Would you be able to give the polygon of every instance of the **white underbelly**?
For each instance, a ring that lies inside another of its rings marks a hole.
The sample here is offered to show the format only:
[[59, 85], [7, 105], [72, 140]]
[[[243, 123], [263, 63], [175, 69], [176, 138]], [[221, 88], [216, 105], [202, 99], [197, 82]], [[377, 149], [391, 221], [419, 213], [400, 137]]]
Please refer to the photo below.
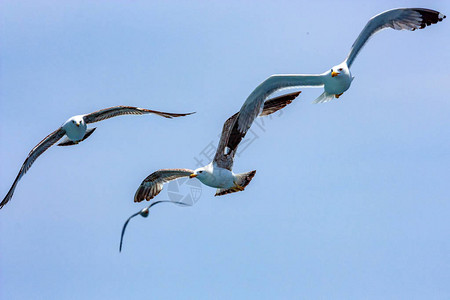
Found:
[[337, 78], [332, 78], [327, 82], [326, 82], [324, 86], [324, 90], [328, 93], [333, 94], [339, 94], [343, 93], [349, 88], [351, 83], [351, 79], [350, 78], [346, 76], [347, 77]]
[[210, 176], [201, 181], [203, 182], [202, 183], [211, 187], [218, 188], [230, 188], [235, 185], [234, 184], [234, 177], [231, 171], [223, 169], [219, 169], [219, 170], [215, 169], [213, 173], [213, 176]]
[[71, 126], [68, 128], [66, 128], [66, 135], [70, 140], [74, 141], [78, 141], [82, 140], [85, 134], [87, 126], [85, 124], [83, 127], [82, 123], [79, 127], [75, 126]]

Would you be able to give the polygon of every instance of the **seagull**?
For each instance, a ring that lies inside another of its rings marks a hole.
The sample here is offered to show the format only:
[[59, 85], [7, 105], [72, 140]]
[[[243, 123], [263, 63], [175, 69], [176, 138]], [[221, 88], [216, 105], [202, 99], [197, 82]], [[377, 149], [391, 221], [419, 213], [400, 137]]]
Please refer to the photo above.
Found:
[[130, 216], [126, 221], [123, 226], [121, 236], [119, 248], [119, 253], [122, 249], [123, 239], [125, 232], [127, 226], [130, 220], [136, 216], [140, 215], [141, 216], [145, 218], [147, 218], [149, 214], [149, 209], [155, 205], [161, 203], [170, 203], [177, 204], [185, 206], [190, 206], [192, 205], [182, 202], [175, 202], [167, 200], [159, 200], [161, 201], [156, 201], [152, 203], [147, 207], [144, 208], [138, 212]]
[[[240, 112], [238, 112], [225, 121], [218, 147], [214, 158], [212, 162], [205, 166], [195, 170], [185, 169], [162, 169], [154, 172], [144, 179], [135, 193], [134, 202], [148, 201], [152, 199], [162, 191], [164, 183], [183, 177], [196, 178], [206, 185], [212, 187], [217, 188], [215, 196], [219, 196], [244, 190], [244, 189], [250, 182], [256, 173], [256, 169], [250, 172], [236, 174], [232, 172], [233, 162], [237, 147], [229, 153], [226, 153], [226, 146], [228, 141], [233, 133], [233, 126]], [[293, 93], [270, 99], [265, 102], [262, 110], [260, 116], [269, 115], [290, 104], [301, 92], [295, 92]], [[242, 134], [239, 139], [242, 139]]]
[[[324, 87], [324, 92], [313, 102], [318, 103], [327, 102], [334, 98], [339, 98], [350, 86], [353, 79], [350, 68], [359, 52], [363, 47], [370, 37], [382, 29], [391, 28], [395, 30], [411, 30], [422, 29], [432, 24], [435, 24], [447, 17], [440, 12], [429, 9], [419, 8], [399, 8], [383, 12], [371, 18], [357, 38], [353, 45], [348, 55], [344, 61], [321, 74], [312, 74], [272, 75], [258, 86], [249, 96], [242, 106], [239, 118], [237, 123], [239, 131], [244, 134], [250, 127], [253, 121], [259, 114], [265, 99], [273, 93], [282, 89], [300, 87]], [[235, 143], [227, 146], [232, 149], [237, 146]]]
[[163, 112], [128, 106], [116, 106], [97, 111], [89, 114], [81, 115], [77, 115], [70, 118], [60, 127], [46, 137], [33, 148], [28, 155], [9, 191], [3, 200], [0, 204], [0, 209], [13, 198], [12, 197], [17, 184], [22, 177], [29, 169], [36, 159], [49, 148], [65, 136], [65, 139], [57, 146], [66, 146], [75, 145], [85, 140], [94, 132], [96, 128], [87, 128], [87, 124], [93, 123], [121, 115], [127, 115], [131, 114], [135, 115], [154, 114], [167, 118], [185, 116], [193, 113], [171, 113]]
[[[165, 183], [183, 177], [197, 178], [206, 185], [217, 188], [216, 195], [217, 196], [244, 190], [254, 176], [256, 171], [239, 174], [233, 174], [232, 169], [235, 151], [226, 154], [226, 145], [228, 140], [236, 133], [232, 128], [240, 112], [239, 112], [227, 119], [224, 125], [218, 147], [213, 162], [201, 168], [195, 170], [185, 169], [162, 169], [154, 172], [144, 179], [135, 193], [134, 202], [141, 202], [145, 200], [149, 201], [159, 194], [162, 190]], [[301, 92], [299, 91], [293, 93], [270, 99], [265, 102], [262, 110], [259, 116], [267, 116], [283, 108], [292, 102]], [[170, 202], [187, 206], [192, 205], [182, 202], [176, 202], [165, 200], [160, 200], [154, 202], [128, 218], [123, 226], [119, 248], [121, 253], [124, 234], [129, 221], [133, 218], [139, 215], [146, 218], [149, 214], [149, 209], [153, 206], [159, 203]], [[245, 135], [245, 134], [237, 133], [238, 137], [234, 139], [240, 141]]]

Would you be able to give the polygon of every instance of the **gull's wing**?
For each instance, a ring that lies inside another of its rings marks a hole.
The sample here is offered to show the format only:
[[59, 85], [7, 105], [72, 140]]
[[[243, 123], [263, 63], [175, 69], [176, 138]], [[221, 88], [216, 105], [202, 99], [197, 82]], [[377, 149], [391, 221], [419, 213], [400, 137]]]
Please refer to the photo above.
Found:
[[[238, 124], [237, 120], [240, 114], [239, 112], [228, 118], [224, 124], [221, 136], [214, 160], [219, 167], [227, 169], [231, 171], [232, 169], [234, 156], [240, 142], [245, 136], [246, 132], [243, 133], [238, 130]], [[264, 102], [263, 109], [259, 116], [267, 116], [283, 108], [292, 102], [301, 92], [299, 91], [270, 99]], [[226, 146], [230, 149], [230, 153], [225, 153]]]
[[287, 94], [274, 98], [272, 98], [264, 102], [263, 110], [260, 114], [259, 116], [266, 116], [271, 114], [283, 108], [291, 103], [295, 99], [300, 95], [301, 91], [291, 93]]
[[147, 217], [149, 213], [149, 209], [153, 206], [160, 203], [171, 203], [183, 205], [188, 206], [192, 206], [189, 204], [181, 202], [177, 202], [165, 200], [159, 200], [161, 201], [156, 201], [151, 204], [147, 207], [136, 213], [132, 215], [128, 218], [123, 226], [121, 236], [120, 244], [119, 248], [119, 252], [121, 252], [123, 241], [124, 234], [127, 226], [130, 220], [134, 217], [138, 215], [140, 215], [144, 217]]
[[227, 119], [223, 126], [223, 128], [221, 136], [217, 150], [213, 161], [220, 167], [227, 169], [231, 171], [232, 169], [234, 157], [237, 147], [233, 149], [228, 153], [225, 153], [225, 148], [227, 144], [230, 137], [233, 126], [238, 117], [239, 112], [234, 114], [234, 115]]
[[141, 184], [135, 193], [134, 202], [140, 202], [144, 200], [150, 200], [160, 193], [163, 188], [163, 184], [181, 177], [186, 177], [194, 173], [194, 170], [184, 169], [161, 169], [149, 175]]
[[119, 252], [121, 252], [123, 240], [123, 237], [127, 226], [130, 220], [136, 216], [141, 214], [143, 210], [147, 209], [145, 207], [144, 209], [132, 215], [128, 218], [124, 224], [122, 229], [120, 243], [119, 248]]
[[288, 88], [311, 87], [322, 87], [324, 84], [323, 79], [323, 75], [319, 74], [303, 75], [305, 74], [296, 74], [292, 75], [273, 75], [271, 76], [263, 82], [251, 93], [242, 106], [239, 113], [238, 121], [238, 128], [240, 132], [245, 134], [252, 124], [255, 118], [261, 113], [265, 100], [272, 94], [280, 90]]
[[128, 106], [116, 106], [97, 111], [89, 114], [84, 115], [84, 121], [87, 123], [92, 123], [100, 121], [114, 117], [122, 115], [140, 115], [152, 113], [166, 118], [170, 118], [184, 116], [192, 114], [193, 113], [170, 113], [140, 108]]
[[398, 9], [394, 9], [383, 12], [371, 18], [355, 41], [347, 58], [347, 64], [349, 68], [359, 52], [371, 36], [382, 29], [389, 28], [397, 30], [412, 30], [421, 29], [432, 24], [435, 24], [443, 20], [446, 16], [437, 11], [421, 8], [400, 8]]
[[46, 137], [33, 148], [28, 155], [19, 172], [9, 191], [3, 200], [0, 204], [0, 209], [7, 203], [9, 202], [13, 195], [15, 189], [18, 182], [31, 166], [38, 157], [59, 140], [65, 135], [65, 130], [61, 127]]

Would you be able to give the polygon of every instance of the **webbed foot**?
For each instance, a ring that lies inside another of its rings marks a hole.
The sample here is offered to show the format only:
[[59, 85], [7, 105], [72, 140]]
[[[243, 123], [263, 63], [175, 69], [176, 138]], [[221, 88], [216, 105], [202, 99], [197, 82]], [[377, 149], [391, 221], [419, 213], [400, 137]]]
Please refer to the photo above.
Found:
[[239, 185], [240, 184], [235, 183], [235, 187], [232, 188], [235, 189], [237, 191], [243, 191], [244, 189], [245, 188]]

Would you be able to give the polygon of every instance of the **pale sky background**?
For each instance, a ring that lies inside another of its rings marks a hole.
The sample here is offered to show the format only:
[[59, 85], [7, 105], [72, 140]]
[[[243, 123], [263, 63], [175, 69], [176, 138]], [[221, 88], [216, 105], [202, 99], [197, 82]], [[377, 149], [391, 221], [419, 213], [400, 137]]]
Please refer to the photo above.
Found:
[[[322, 90], [308, 89], [278, 117], [265, 120], [264, 129], [253, 127], [259, 137], [235, 160], [234, 172], [258, 171], [246, 191], [214, 198], [215, 189], [203, 186], [200, 200], [188, 208], [168, 204], [155, 206], [147, 219], [135, 218], [129, 223], [122, 253], [118, 252], [120, 232], [125, 219], [148, 203], [133, 203], [134, 192], [145, 177], [160, 168], [196, 168], [195, 158], [212, 142], [216, 143], [224, 121], [239, 109], [250, 92], [268, 76], [278, 73], [319, 73], [343, 61], [358, 34], [371, 16], [395, 7], [428, 7], [450, 15], [449, 1], [213, 1], [0, 1], [0, 197], [5, 196], [30, 149], [71, 116], [121, 104], [174, 112], [197, 111], [193, 116], [169, 120], [155, 116], [124, 116], [94, 124], [99, 127], [90, 138], [76, 147], [53, 147], [43, 154], [19, 183], [12, 201], [0, 211], [0, 299], [450, 299], [450, 198], [449, 181], [450, 159], [450, 19], [416, 32], [382, 31], [371, 39], [352, 65], [353, 85], [339, 100], [320, 105], [311, 104]], [[156, 199], [168, 199], [167, 188]]]

